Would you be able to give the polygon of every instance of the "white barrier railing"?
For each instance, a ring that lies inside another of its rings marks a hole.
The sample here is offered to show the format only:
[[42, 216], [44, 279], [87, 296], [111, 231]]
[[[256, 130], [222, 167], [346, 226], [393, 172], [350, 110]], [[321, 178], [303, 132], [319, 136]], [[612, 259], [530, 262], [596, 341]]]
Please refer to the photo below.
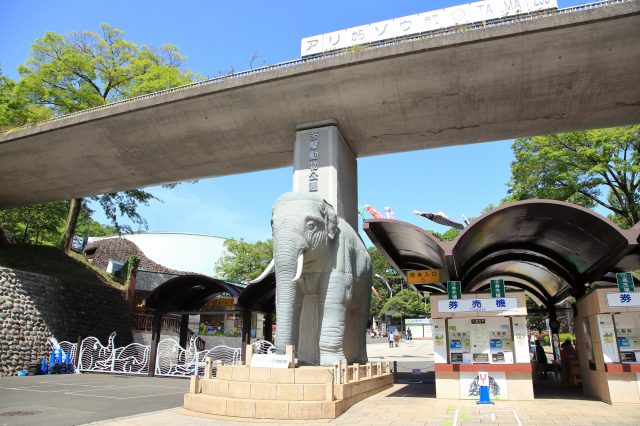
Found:
[[[121, 347], [115, 347], [116, 332], [112, 332], [105, 347], [96, 337], [88, 337], [82, 340], [79, 350], [76, 343], [65, 341], [59, 342], [54, 338], [49, 339], [52, 350], [57, 354], [60, 350], [73, 361], [78, 350], [79, 356], [75, 372], [99, 372], [121, 374], [146, 375], [149, 370], [150, 346], [134, 343]], [[174, 339], [163, 339], [158, 346], [155, 367], [155, 376], [188, 377], [195, 374], [203, 377], [206, 357], [210, 357], [215, 361], [220, 361], [226, 365], [235, 365], [241, 362], [241, 349], [222, 345], [206, 350], [198, 351], [196, 344], [198, 337], [195, 333], [190, 340], [187, 348], [182, 348]], [[269, 351], [271, 346], [275, 350], [271, 342], [257, 341], [256, 344], [265, 351]]]
[[217, 346], [208, 350], [198, 351], [196, 345], [197, 335], [193, 335], [187, 348], [182, 348], [174, 339], [166, 339], [161, 341], [158, 346], [155, 369], [155, 376], [171, 376], [186, 377], [196, 374], [199, 376], [204, 376], [205, 360], [207, 356], [211, 357], [215, 360], [219, 360], [226, 364], [230, 364], [234, 365], [240, 363], [240, 348], [233, 348], [223, 345]]

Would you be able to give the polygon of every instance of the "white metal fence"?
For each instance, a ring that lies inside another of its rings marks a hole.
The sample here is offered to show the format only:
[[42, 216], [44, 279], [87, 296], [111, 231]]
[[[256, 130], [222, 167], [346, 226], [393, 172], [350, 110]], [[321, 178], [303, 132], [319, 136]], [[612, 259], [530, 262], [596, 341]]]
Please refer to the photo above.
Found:
[[[115, 347], [116, 332], [112, 332], [105, 347], [96, 337], [88, 337], [81, 341], [79, 348], [77, 344], [66, 341], [59, 342], [53, 338], [49, 340], [52, 349], [56, 354], [62, 351], [63, 357], [75, 360], [76, 352], [79, 351], [78, 364], [76, 368], [76, 372], [100, 372], [120, 374], [146, 375], [149, 371], [150, 347], [136, 342], [123, 347]], [[241, 361], [241, 349], [222, 345], [199, 351], [196, 346], [198, 335], [193, 335], [189, 342], [187, 348], [183, 348], [174, 339], [165, 339], [159, 342], [157, 351], [155, 367], [155, 376], [187, 377], [196, 374], [200, 376], [204, 376], [205, 361], [208, 356], [214, 361], [220, 360], [225, 365], [238, 365]], [[275, 347], [269, 342], [260, 340], [253, 343], [254, 347], [254, 353], [274, 353]]]

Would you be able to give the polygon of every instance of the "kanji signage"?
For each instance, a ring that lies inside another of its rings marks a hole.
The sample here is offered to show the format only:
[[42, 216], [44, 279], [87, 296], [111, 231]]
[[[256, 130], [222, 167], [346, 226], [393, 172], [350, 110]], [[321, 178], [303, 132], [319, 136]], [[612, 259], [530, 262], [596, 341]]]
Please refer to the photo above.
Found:
[[630, 272], [625, 272], [623, 273], [616, 273], [616, 277], [619, 290], [622, 293], [628, 293], [635, 292], [633, 277]]
[[309, 134], [309, 173], [308, 180], [309, 184], [308, 188], [309, 192], [317, 192], [319, 189], [318, 185], [319, 177], [319, 134], [318, 130], [312, 130]]
[[505, 296], [505, 287], [504, 280], [500, 279], [496, 280], [490, 280], [491, 296], [493, 298], [504, 298]]
[[461, 282], [459, 281], [448, 281], [447, 284], [448, 297], [451, 300], [461, 299]]
[[438, 300], [437, 302], [438, 312], [443, 313], [470, 312], [485, 312], [508, 311], [516, 311], [518, 308], [516, 297], [507, 297], [501, 298], [489, 299], [485, 298], [449, 300]]
[[607, 292], [605, 295], [606, 303], [608, 307], [636, 307], [640, 306], [640, 293], [630, 292]]
[[416, 284], [433, 283], [441, 282], [441, 277], [440, 270], [436, 269], [432, 269], [430, 270], [425, 270], [411, 271], [407, 272], [407, 279], [408, 283], [412, 284]]

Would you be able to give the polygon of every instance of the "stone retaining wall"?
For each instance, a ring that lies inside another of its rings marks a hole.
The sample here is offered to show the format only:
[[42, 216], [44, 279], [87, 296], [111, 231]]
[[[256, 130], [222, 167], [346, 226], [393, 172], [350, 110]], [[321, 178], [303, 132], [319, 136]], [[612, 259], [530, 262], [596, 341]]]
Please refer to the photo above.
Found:
[[109, 334], [113, 331], [117, 331], [116, 346], [124, 346], [132, 341], [132, 335], [125, 314], [125, 294], [120, 290], [97, 283], [67, 283], [48, 276], [0, 267], [0, 376], [16, 375], [18, 370], [25, 369], [29, 363], [38, 362], [51, 353], [47, 341], [49, 337], [75, 342], [79, 337], [95, 336], [106, 344]]

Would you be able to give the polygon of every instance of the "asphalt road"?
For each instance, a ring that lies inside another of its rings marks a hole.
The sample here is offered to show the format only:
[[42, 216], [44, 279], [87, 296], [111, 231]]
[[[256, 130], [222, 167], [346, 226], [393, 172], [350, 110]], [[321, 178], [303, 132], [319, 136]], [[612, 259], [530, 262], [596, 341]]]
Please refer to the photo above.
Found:
[[37, 424], [56, 425], [75, 425], [116, 418], [182, 406], [184, 394], [188, 391], [189, 383], [188, 379], [158, 378], [97, 374], [33, 376], [0, 378], [0, 426], [9, 425], [33, 425]]

